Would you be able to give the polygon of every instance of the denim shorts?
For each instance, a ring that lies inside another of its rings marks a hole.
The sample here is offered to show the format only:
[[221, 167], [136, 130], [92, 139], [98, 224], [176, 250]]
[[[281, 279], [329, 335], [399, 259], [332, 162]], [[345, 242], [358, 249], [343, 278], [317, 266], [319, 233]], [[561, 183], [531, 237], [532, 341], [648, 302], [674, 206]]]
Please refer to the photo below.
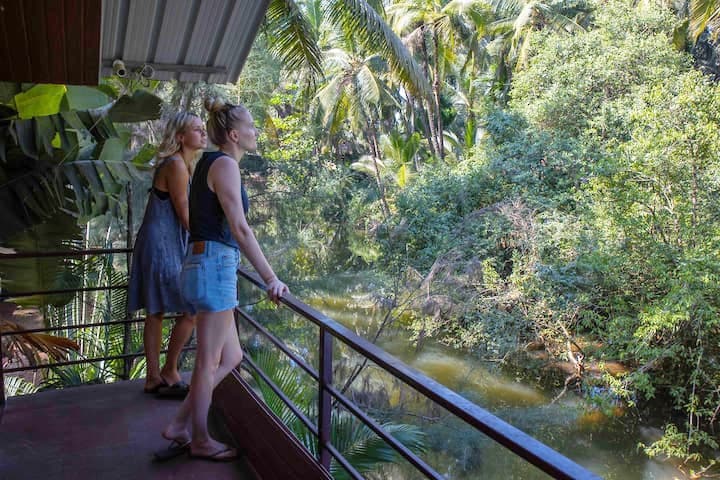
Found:
[[180, 279], [183, 298], [198, 312], [216, 312], [233, 309], [238, 305], [237, 286], [237, 272], [240, 256], [239, 250], [219, 242], [212, 241], [190, 242], [183, 264]]

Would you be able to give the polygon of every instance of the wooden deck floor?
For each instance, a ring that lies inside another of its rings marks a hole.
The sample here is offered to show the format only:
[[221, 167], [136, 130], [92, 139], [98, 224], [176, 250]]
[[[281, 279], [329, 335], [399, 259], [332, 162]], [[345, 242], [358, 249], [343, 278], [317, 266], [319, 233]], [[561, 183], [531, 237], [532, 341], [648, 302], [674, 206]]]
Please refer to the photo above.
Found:
[[165, 463], [152, 463], [152, 452], [167, 445], [160, 432], [179, 406], [178, 400], [158, 399], [142, 392], [143, 381], [131, 381], [112, 384], [87, 386], [38, 393], [28, 396], [9, 398], [0, 425], [0, 479], [6, 480], [115, 479], [119, 480], [140, 479], [218, 479], [255, 479], [244, 459], [231, 463], [213, 463], [182, 456]]

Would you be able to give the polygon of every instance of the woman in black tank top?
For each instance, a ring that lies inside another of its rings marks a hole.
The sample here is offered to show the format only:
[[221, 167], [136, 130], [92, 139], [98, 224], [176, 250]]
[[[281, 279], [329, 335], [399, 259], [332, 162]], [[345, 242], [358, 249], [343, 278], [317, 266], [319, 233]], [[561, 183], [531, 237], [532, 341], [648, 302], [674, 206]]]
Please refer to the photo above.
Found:
[[239, 249], [250, 262], [266, 284], [269, 298], [277, 303], [282, 295], [288, 292], [287, 286], [279, 280], [268, 263], [252, 231], [246, 222], [247, 197], [243, 192], [238, 163], [247, 151], [255, 151], [257, 133], [250, 112], [243, 107], [208, 98], [204, 105], [209, 112], [208, 136], [220, 151], [204, 154], [198, 163], [192, 181], [190, 197], [190, 245], [183, 265], [182, 286], [184, 296], [197, 310], [197, 342], [196, 361], [191, 380], [191, 393], [185, 400], [175, 418], [162, 433], [163, 437], [185, 449], [189, 448], [191, 457], [220, 461], [234, 460], [238, 454], [236, 450], [211, 438], [208, 433], [207, 418], [213, 389], [227, 374], [241, 362], [243, 356], [234, 322], [233, 309], [237, 304], [236, 273]]

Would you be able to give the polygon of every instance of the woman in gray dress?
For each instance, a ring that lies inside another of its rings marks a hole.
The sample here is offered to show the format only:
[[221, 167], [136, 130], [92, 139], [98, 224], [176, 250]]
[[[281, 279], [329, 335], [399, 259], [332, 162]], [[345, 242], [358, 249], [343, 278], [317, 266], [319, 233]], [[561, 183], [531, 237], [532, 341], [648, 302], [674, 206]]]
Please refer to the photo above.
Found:
[[[180, 353], [192, 334], [195, 322], [193, 308], [183, 300], [180, 290], [179, 276], [187, 244], [187, 233], [189, 226], [188, 187], [193, 163], [199, 154], [207, 145], [207, 135], [202, 121], [197, 115], [187, 112], [179, 112], [170, 119], [158, 150], [155, 172], [143, 221], [135, 242], [130, 278], [128, 307], [130, 312], [145, 308], [144, 344], [147, 368], [144, 392], [183, 397], [189, 389], [178, 373], [178, 361]], [[175, 321], [169, 341], [165, 365], [160, 369], [159, 360], [162, 341], [162, 320], [166, 312], [175, 312], [183, 314]]]

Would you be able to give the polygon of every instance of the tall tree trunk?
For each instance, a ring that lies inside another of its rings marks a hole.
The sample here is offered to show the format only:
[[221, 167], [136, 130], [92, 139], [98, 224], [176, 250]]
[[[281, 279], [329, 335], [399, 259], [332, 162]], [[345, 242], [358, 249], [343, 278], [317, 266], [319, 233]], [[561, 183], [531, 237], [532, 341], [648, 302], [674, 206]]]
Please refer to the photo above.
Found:
[[366, 122], [367, 129], [365, 134], [369, 144], [371, 152], [378, 190], [386, 220], [390, 215], [390, 210], [386, 198], [384, 185], [382, 180], [378, 163], [378, 160], [380, 156], [380, 151], [377, 137], [377, 133], [372, 120], [368, 119]]
[[443, 135], [444, 129], [441, 111], [440, 98], [440, 91], [441, 85], [439, 67], [440, 62], [439, 55], [439, 47], [436, 27], [433, 27], [432, 33], [434, 56], [433, 77], [433, 96], [435, 111], [436, 123], [435, 133], [437, 137], [436, 142], [438, 153], [441, 160], [444, 160], [445, 153], [444, 150], [444, 140]]
[[[438, 155], [438, 145], [436, 142], [436, 129], [435, 110], [433, 105], [433, 101], [427, 98], [423, 98], [423, 104], [426, 112], [429, 131], [428, 139], [431, 152], [434, 155]], [[426, 42], [426, 25], [421, 26], [422, 37], [423, 67], [426, 78], [430, 79], [429, 62], [430, 61]]]

